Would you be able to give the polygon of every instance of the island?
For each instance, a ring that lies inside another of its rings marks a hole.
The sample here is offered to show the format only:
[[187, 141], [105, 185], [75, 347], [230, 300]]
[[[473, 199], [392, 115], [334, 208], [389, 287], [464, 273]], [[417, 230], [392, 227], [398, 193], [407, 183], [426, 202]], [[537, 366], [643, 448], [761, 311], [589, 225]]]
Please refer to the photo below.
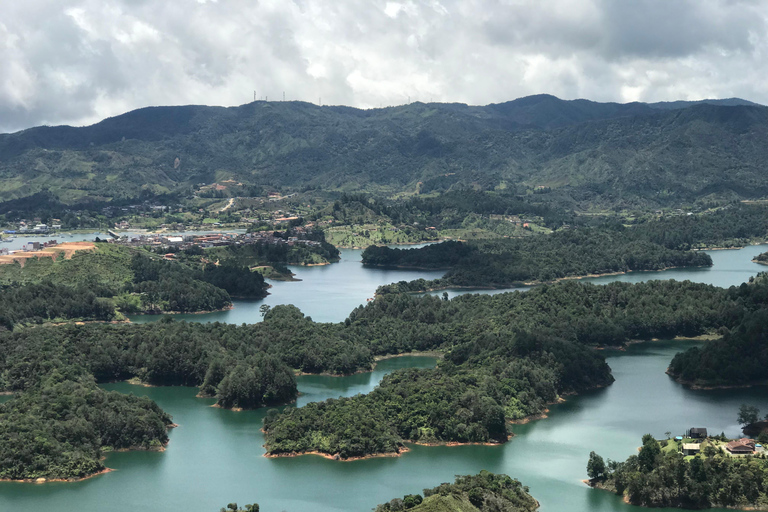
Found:
[[671, 249], [656, 243], [636, 237], [632, 231], [616, 231], [583, 228], [578, 230], [566, 230], [547, 235], [465, 242], [450, 241], [414, 249], [403, 249], [371, 246], [363, 252], [363, 264], [368, 266], [405, 268], [448, 269], [442, 278], [431, 281], [420, 280], [396, 283], [379, 287], [377, 294], [431, 291], [455, 287], [506, 288], [565, 279], [639, 271], [660, 270], [677, 267], [712, 266], [711, 258], [705, 253]]
[[[457, 476], [454, 483], [443, 483], [434, 488], [423, 490], [423, 494], [409, 494], [400, 498], [396, 498], [375, 507], [374, 512], [401, 512], [407, 510], [418, 512], [449, 511], [458, 512], [534, 512], [540, 505], [529, 493], [529, 489], [517, 480], [503, 474], [494, 474], [484, 470], [476, 475]], [[249, 504], [242, 508], [235, 503], [229, 503], [226, 508], [221, 508], [219, 512], [260, 512], [259, 504]]]
[[374, 512], [399, 512], [405, 510], [416, 512], [447, 511], [464, 512], [533, 512], [539, 508], [539, 502], [529, 494], [529, 489], [517, 480], [503, 474], [495, 474], [484, 470], [476, 475], [457, 476], [454, 483], [445, 483], [430, 489], [424, 489], [423, 496], [419, 494], [405, 495], [402, 499], [396, 498], [375, 508]]
[[768, 510], [768, 488], [765, 484], [768, 468], [761, 446], [750, 439], [729, 440], [723, 436], [671, 439], [657, 440], [648, 434], [642, 437], [642, 445], [637, 454], [631, 456], [624, 462], [610, 461], [606, 462], [596, 452], [591, 452], [587, 466], [590, 486], [619, 494], [630, 504], [651, 507], [671, 507], [691, 509], [718, 508], [730, 508], [746, 510]]

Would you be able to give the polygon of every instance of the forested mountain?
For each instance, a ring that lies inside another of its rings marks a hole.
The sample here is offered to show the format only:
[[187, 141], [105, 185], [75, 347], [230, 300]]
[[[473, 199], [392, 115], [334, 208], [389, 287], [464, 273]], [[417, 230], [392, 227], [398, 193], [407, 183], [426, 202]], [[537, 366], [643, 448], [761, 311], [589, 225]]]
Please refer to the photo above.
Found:
[[301, 102], [256, 102], [232, 108], [193, 106], [144, 108], [85, 127], [39, 127], [0, 136], [0, 201], [21, 197], [47, 189], [66, 202], [113, 197], [121, 198], [172, 192], [188, 194], [194, 185], [231, 179], [245, 187], [260, 186], [300, 189], [313, 188], [391, 192], [444, 190], [469, 185], [491, 188], [503, 183], [556, 189], [578, 201], [674, 203], [712, 196], [740, 199], [768, 194], [764, 162], [768, 156], [768, 108], [739, 104], [739, 100], [700, 104], [661, 105], [598, 103], [584, 100], [564, 101], [544, 94], [499, 104], [479, 107], [456, 104], [415, 103], [397, 107], [363, 110], [347, 107], [323, 107]]

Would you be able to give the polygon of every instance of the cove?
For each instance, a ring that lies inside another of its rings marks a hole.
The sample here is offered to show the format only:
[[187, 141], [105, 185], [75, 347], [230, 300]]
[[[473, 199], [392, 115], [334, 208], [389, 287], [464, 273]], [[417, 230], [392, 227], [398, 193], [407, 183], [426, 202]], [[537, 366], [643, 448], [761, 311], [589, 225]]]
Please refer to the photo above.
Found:
[[[235, 300], [233, 309], [214, 313], [173, 315], [174, 319], [200, 322], [253, 323], [261, 321], [260, 307], [263, 303], [272, 306], [283, 304], [294, 304], [306, 315], [318, 322], [336, 322], [343, 321], [353, 309], [372, 298], [378, 286], [403, 280], [423, 279], [436, 279], [443, 276], [444, 271], [427, 271], [366, 268], [361, 263], [362, 250], [342, 249], [340, 262], [319, 266], [288, 266], [301, 282], [268, 281], [271, 286], [268, 296], [263, 300], [249, 301]], [[152, 322], [159, 319], [160, 315], [129, 315], [130, 321], [138, 323]]]

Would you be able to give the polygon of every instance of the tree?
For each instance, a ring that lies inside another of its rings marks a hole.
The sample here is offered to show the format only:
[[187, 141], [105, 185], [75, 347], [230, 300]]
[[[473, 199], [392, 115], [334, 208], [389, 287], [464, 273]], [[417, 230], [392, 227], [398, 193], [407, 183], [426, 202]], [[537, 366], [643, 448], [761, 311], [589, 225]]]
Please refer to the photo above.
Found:
[[262, 317], [263, 318], [264, 318], [271, 308], [270, 306], [266, 304], [262, 304], [259, 308], [260, 313]]
[[739, 409], [738, 417], [737, 419], [739, 424], [744, 426], [755, 423], [759, 421], [759, 410], [757, 407], [746, 404], [742, 404]]
[[649, 434], [643, 435], [643, 445], [638, 455], [638, 461], [642, 470], [646, 473], [652, 471], [655, 465], [657, 456], [662, 452], [659, 443]]
[[605, 476], [606, 466], [603, 458], [599, 455], [592, 451], [589, 456], [587, 467], [587, 474], [591, 480], [601, 479]]

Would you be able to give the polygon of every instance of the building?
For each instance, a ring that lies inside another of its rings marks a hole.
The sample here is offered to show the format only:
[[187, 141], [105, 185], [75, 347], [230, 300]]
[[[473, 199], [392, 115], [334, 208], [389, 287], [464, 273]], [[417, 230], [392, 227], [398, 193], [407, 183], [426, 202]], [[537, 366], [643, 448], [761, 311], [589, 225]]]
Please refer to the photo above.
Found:
[[755, 441], [751, 439], [745, 438], [740, 439], [729, 442], [726, 446], [726, 450], [732, 454], [747, 455], [755, 453]]
[[707, 429], [705, 428], [690, 428], [688, 432], [688, 437], [692, 438], [693, 439], [704, 439], [708, 437]]
[[694, 443], [684, 443], [682, 447], [683, 455], [688, 456], [695, 455], [700, 452], [700, 444]]

